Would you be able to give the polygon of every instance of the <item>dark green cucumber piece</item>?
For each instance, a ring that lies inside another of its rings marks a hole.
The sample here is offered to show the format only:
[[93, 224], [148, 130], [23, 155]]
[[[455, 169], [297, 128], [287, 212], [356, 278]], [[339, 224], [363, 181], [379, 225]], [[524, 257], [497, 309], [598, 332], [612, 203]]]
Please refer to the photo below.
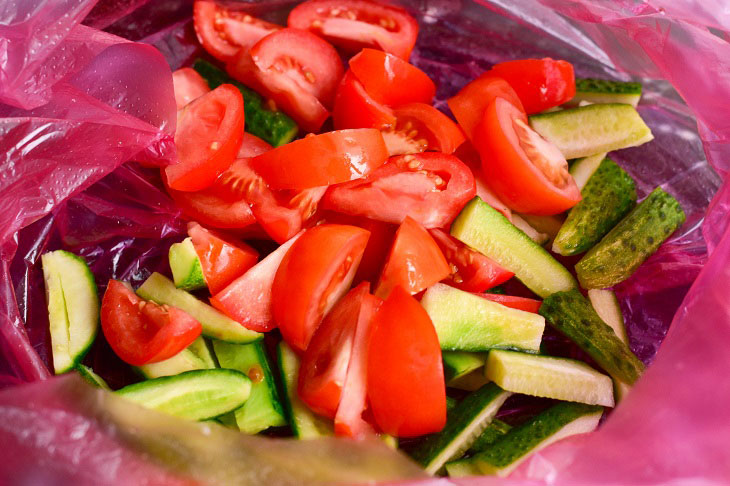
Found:
[[41, 257], [49, 316], [49, 323], [54, 371], [59, 374], [72, 370], [83, 358], [94, 341], [98, 331], [100, 305], [94, 277], [83, 258], [62, 249], [44, 254]]
[[551, 407], [501, 436], [487, 449], [469, 458], [447, 464], [446, 468], [450, 476], [458, 476], [487, 474], [501, 476], [506, 476], [531, 454], [553, 443], [570, 436], [591, 432], [597, 427], [603, 411], [603, 407], [574, 403], [562, 402]]
[[182, 418], [192, 420], [203, 420], [221, 415], [242, 406], [248, 398], [251, 390], [251, 380], [245, 375], [237, 371], [225, 369], [212, 369], [189, 371], [173, 376], [162, 377], [145, 381], [124, 387], [115, 393], [142, 406]]
[[97, 374], [89, 367], [82, 364], [78, 364], [76, 369], [81, 377], [88, 383], [96, 387], [101, 388], [106, 390], [110, 390], [110, 389], [106, 382]]
[[501, 437], [509, 432], [513, 427], [501, 420], [497, 419], [493, 419], [479, 437], [474, 442], [468, 451], [473, 454], [486, 450], [488, 448]]
[[292, 119], [282, 112], [269, 109], [265, 104], [263, 97], [254, 91], [228, 76], [225, 72], [207, 61], [198, 58], [192, 66], [208, 83], [210, 89], [214, 89], [223, 84], [231, 84], [238, 88], [244, 98], [245, 126], [246, 131], [260, 138], [275, 147], [288, 143], [298, 134], [298, 126]]
[[546, 298], [540, 308], [539, 313], [544, 316], [549, 324], [573, 341], [592, 358], [595, 362], [615, 379], [630, 385], [636, 381], [644, 370], [644, 365], [619, 338], [611, 327], [606, 324], [598, 315], [589, 301], [577, 290], [566, 292], [560, 292]]
[[451, 234], [458, 239], [497, 262], [501, 266], [510, 271], [529, 288], [538, 295], [544, 297], [558, 291], [571, 289], [577, 286], [573, 276], [543, 248], [532, 240], [523, 232], [510, 223], [504, 216], [477, 197], [476, 197], [465, 206], [452, 225]]
[[588, 250], [601, 240], [636, 204], [637, 197], [635, 184], [632, 178], [620, 167], [610, 159], [604, 159], [598, 169], [590, 178], [581, 192], [583, 199], [571, 209], [565, 222], [558, 233], [553, 243], [553, 252], [563, 255], [574, 255]]
[[458, 404], [458, 400], [452, 397], [447, 396], [446, 399], [446, 404], [447, 412], [448, 412], [454, 409]]
[[482, 353], [477, 353], [454, 351], [444, 351], [442, 355], [444, 375], [447, 386], [450, 381], [458, 379], [468, 374], [473, 371], [483, 367], [486, 361], [486, 354]]
[[669, 194], [658, 187], [622, 220], [576, 264], [576, 272], [581, 285], [587, 289], [611, 287], [629, 278], [640, 265], [659, 248], [662, 243], [685, 221], [685, 215], [679, 203]]
[[574, 97], [566, 106], [578, 106], [580, 102], [597, 103], [615, 103], [628, 104], [636, 107], [640, 99], [642, 92], [642, 87], [641, 83], [635, 82], [625, 82], [588, 78], [576, 78], [575, 82], [576, 88], [576, 93]]
[[190, 237], [188, 237], [181, 242], [171, 245], [169, 252], [169, 263], [172, 273], [175, 286], [184, 290], [190, 291], [207, 287], [203, 274], [201, 264]]
[[412, 454], [415, 460], [422, 464], [427, 473], [434, 474], [440, 470], [446, 462], [459, 457], [470, 448], [473, 443], [482, 433], [492, 420], [503, 403], [511, 394], [501, 389], [496, 385], [489, 383], [463, 399], [448, 415], [447, 423], [440, 433], [429, 436]]
[[252, 385], [250, 397], [243, 406], [234, 412], [235, 420], [240, 431], [250, 434], [255, 434], [270, 427], [286, 425], [283, 409], [280, 402], [270, 364], [262, 341], [244, 345], [227, 343], [220, 341], [213, 341], [215, 354], [222, 368], [234, 369], [243, 372], [251, 379]]

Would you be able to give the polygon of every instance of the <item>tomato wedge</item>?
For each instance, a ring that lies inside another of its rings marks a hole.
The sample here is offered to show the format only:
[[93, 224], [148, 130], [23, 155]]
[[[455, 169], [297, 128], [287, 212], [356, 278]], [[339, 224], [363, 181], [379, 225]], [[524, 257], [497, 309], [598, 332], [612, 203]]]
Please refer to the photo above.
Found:
[[273, 315], [286, 342], [296, 350], [305, 351], [314, 332], [322, 319], [339, 299], [348, 290], [359, 264], [369, 236], [367, 231], [353, 226], [324, 224], [307, 230], [292, 246], [287, 253], [277, 271], [272, 288]]
[[496, 302], [508, 307], [534, 313], [538, 313], [540, 307], [542, 302], [538, 300], [522, 297], [498, 294], [478, 293], [479, 296], [491, 301]]
[[352, 72], [348, 69], [337, 91], [332, 117], [335, 129], [339, 130], [351, 128], [375, 128], [380, 130], [394, 127], [396, 123], [395, 116], [390, 108], [374, 100], [365, 90], [362, 84]]
[[508, 271], [489, 258], [464, 244], [442, 229], [430, 229], [429, 233], [438, 245], [450, 267], [451, 273], [444, 281], [450, 285], [465, 291], [474, 292], [482, 292], [501, 284], [513, 277], [513, 273]]
[[240, 50], [247, 50], [263, 37], [282, 28], [280, 26], [255, 18], [245, 12], [226, 8], [208, 0], [195, 0], [193, 11], [194, 27], [199, 40], [207, 52], [219, 60], [225, 61], [232, 57]]
[[208, 230], [193, 221], [188, 226], [188, 232], [200, 261], [204, 278], [211, 294], [215, 294], [224, 288], [232, 281], [243, 274], [258, 261], [258, 252], [243, 242], [235, 242], [212, 230]]
[[206, 94], [210, 89], [207, 83], [198, 72], [191, 68], [185, 67], [172, 72], [174, 92], [177, 109], [180, 109], [192, 101]]
[[527, 114], [538, 113], [570, 101], [575, 95], [575, 78], [572, 64], [566, 61], [546, 58], [542, 59], [529, 59], [510, 61], [497, 64], [489, 72], [504, 79], [508, 82], [518, 95]]
[[415, 294], [444, 279], [451, 274], [451, 270], [441, 250], [428, 231], [411, 218], [407, 216], [396, 232], [395, 239], [385, 264], [375, 292], [376, 296], [385, 299], [395, 287], [399, 286], [411, 294]]
[[499, 198], [513, 210], [530, 214], [552, 215], [560, 213], [576, 205], [581, 199], [581, 194], [568, 170], [567, 162], [558, 149], [552, 144], [541, 137], [528, 126], [526, 115], [518, 108], [501, 98], [497, 98], [490, 104], [475, 131], [474, 143], [481, 156], [483, 170], [488, 176], [488, 184]]
[[243, 100], [239, 90], [230, 84], [224, 84], [207, 93], [184, 107], [179, 114], [175, 140], [179, 160], [177, 164], [166, 167], [165, 172], [169, 186], [178, 191], [197, 191], [210, 186], [223, 171], [231, 165], [242, 143], [244, 124]]
[[385, 162], [387, 158], [387, 150], [379, 131], [371, 129], [342, 130], [309, 136], [274, 149], [253, 159], [253, 167], [273, 189], [294, 189], [298, 190], [334, 184], [362, 177]]
[[509, 207], [500, 200], [489, 187], [486, 183], [486, 179], [482, 171], [480, 156], [470, 141], [466, 141], [453, 153], [470, 168], [474, 176], [476, 185], [476, 195], [492, 207], [504, 215], [508, 220], [512, 221], [512, 213]]
[[211, 305], [247, 328], [259, 332], [266, 332], [276, 327], [272, 313], [272, 287], [277, 270], [289, 249], [300, 236], [297, 235], [282, 245], [232, 282], [225, 288], [210, 298]]
[[310, 0], [302, 3], [292, 10], [288, 19], [288, 26], [300, 29], [307, 29], [352, 52], [356, 52], [365, 47], [375, 47], [407, 60], [415, 44], [418, 32], [418, 22], [402, 8], [368, 0]]
[[474, 130], [481, 120], [484, 112], [491, 102], [498, 97], [503, 98], [522, 110], [522, 105], [517, 94], [507, 81], [487, 72], [465, 86], [453, 97], [447, 101], [449, 108], [466, 135], [472, 141], [474, 137]]
[[446, 397], [441, 352], [436, 332], [430, 318], [419, 302], [401, 287], [396, 287], [375, 315], [367, 360], [367, 390], [375, 421], [384, 432], [399, 437], [413, 437], [438, 432], [444, 427], [446, 420]]
[[423, 71], [404, 60], [382, 51], [366, 48], [351, 59], [349, 63], [350, 70], [362, 84], [366, 92], [376, 101], [383, 104], [396, 107], [403, 104], [417, 102], [430, 104], [433, 100], [436, 90], [435, 84]]
[[475, 194], [475, 184], [473, 175], [467, 166], [451, 154], [425, 153], [392, 157], [386, 164], [370, 173], [366, 178], [352, 181], [330, 187], [322, 201], [322, 208], [338, 212], [396, 224], [400, 224], [408, 215], [426, 228], [443, 227], [450, 224], [463, 207]]
[[383, 130], [383, 136], [391, 156], [417, 153], [425, 151], [436, 151], [451, 155], [465, 140], [462, 130], [448, 117], [432, 106], [422, 103], [409, 103], [398, 107], [394, 111], [397, 121], [396, 125], [392, 128]]
[[168, 359], [184, 349], [200, 336], [202, 329], [201, 324], [184, 311], [173, 307], [161, 306], [153, 302], [141, 299], [125, 283], [110, 279], [101, 304], [101, 323], [104, 336], [116, 354], [124, 361], [134, 366], [139, 366]]

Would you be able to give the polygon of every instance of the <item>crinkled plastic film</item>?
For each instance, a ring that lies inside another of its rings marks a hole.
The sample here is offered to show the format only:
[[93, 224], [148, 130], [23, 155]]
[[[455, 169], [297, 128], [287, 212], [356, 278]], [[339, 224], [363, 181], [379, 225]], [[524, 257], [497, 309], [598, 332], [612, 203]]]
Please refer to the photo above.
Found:
[[[170, 72], [200, 55], [190, 21], [190, 1], [156, 0], [25, 0], [0, 7], [0, 165], [0, 387], [0, 444], [5, 445], [0, 477], [18, 484], [315, 484], [419, 477], [412, 464], [376, 443], [301, 443], [244, 437], [211, 425], [188, 424], [134, 408], [73, 378], [49, 378], [49, 343], [40, 258], [42, 252], [63, 247], [83, 255], [90, 263], [102, 292], [109, 277], [141, 282], [152, 270], [166, 271], [164, 254], [185, 230], [178, 211], [161, 189], [155, 172], [129, 160], [160, 166], [174, 161], [175, 112]], [[439, 86], [437, 106], [446, 110], [444, 99], [493, 63], [513, 58], [549, 56], [573, 61], [578, 75], [643, 80], [645, 90], [639, 110], [657, 137], [653, 143], [612, 155], [635, 179], [641, 197], [659, 184], [677, 197], [687, 212], [687, 223], [632, 278], [617, 287], [633, 350], [651, 366], [635, 388], [595, 433], [562, 441], [533, 456], [508, 479], [487, 478], [418, 480], [414, 484], [533, 485], [620, 485], [729, 484], [730, 476], [730, 383], [724, 378], [730, 368], [730, 183], [724, 180], [730, 167], [730, 20], [724, 0], [424, 0], [403, 2], [418, 17], [422, 31], [412, 61], [430, 74]], [[134, 379], [100, 339], [85, 360], [115, 387]], [[246, 2], [254, 14], [281, 21], [291, 1]]]

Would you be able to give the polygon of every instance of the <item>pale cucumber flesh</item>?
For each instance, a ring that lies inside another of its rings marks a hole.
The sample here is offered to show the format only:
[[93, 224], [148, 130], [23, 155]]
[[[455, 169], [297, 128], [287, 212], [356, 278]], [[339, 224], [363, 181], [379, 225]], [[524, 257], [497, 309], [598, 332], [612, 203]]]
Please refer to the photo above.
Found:
[[187, 349], [204, 362], [206, 368], [210, 369], [218, 367], [217, 363], [210, 348], [210, 345], [207, 339], [202, 336], [200, 336], [189, 345]]
[[196, 252], [191, 238], [187, 237], [182, 242], [171, 245], [169, 252], [169, 263], [172, 273], [175, 286], [188, 291], [205, 288], [206, 286], [199, 257]]
[[595, 172], [601, 164], [602, 161], [606, 158], [607, 153], [603, 152], [596, 155], [580, 158], [572, 162], [569, 171], [575, 182], [578, 189], [582, 191], [590, 178]]
[[536, 243], [541, 246], [545, 244], [550, 238], [548, 234], [539, 231], [531, 225], [523, 218], [517, 213], [512, 213], [512, 224], [522, 231], [531, 239]]
[[165, 360], [153, 363], [142, 365], [136, 368], [145, 378], [152, 379], [167, 376], [172, 376], [188, 371], [209, 369], [206, 362], [199, 357], [188, 348], [181, 351], [177, 354]]

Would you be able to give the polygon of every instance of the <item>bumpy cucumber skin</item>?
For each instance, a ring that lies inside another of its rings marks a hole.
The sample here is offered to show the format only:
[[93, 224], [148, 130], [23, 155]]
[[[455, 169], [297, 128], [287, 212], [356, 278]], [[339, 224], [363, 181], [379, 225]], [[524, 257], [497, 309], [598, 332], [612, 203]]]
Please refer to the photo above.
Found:
[[232, 84], [243, 94], [245, 118], [245, 130], [258, 137], [275, 147], [283, 145], [291, 141], [298, 134], [298, 126], [292, 119], [282, 112], [278, 111], [273, 111], [265, 107], [262, 96], [240, 83], [232, 79], [222, 70], [205, 60], [197, 59], [192, 66], [207, 82], [210, 88], [214, 89], [223, 84]]
[[653, 254], [666, 239], [684, 223], [685, 215], [679, 203], [669, 194], [658, 187], [622, 220], [576, 264], [576, 273], [581, 284], [585, 289], [607, 288], [615, 285], [629, 278], [634, 272], [649, 256]]
[[574, 342], [592, 358], [600, 366], [615, 379], [631, 385], [638, 379], [644, 369], [644, 365], [631, 351], [626, 344], [616, 334], [612, 328], [602, 321], [588, 300], [577, 290], [566, 292], [559, 292], [545, 299], [538, 313], [545, 317], [547, 322]]
[[574, 255], [586, 251], [592, 247], [616, 225], [636, 204], [637, 197], [635, 184], [633, 180], [626, 172], [610, 159], [604, 159], [598, 169], [589, 180], [581, 192], [583, 198], [576, 206], [571, 209], [565, 222], [558, 233], [553, 243], [553, 251], [562, 255]]
[[469, 450], [470, 453], [477, 453], [485, 450], [488, 448], [501, 437], [509, 432], [513, 427], [499, 419], [493, 419], [492, 421], [482, 433], [474, 442]]
[[581, 93], [590, 93], [613, 94], [617, 95], [624, 94], [641, 95], [642, 91], [642, 87], [641, 83], [635, 82], [626, 82], [589, 78], [576, 78], [575, 82], [576, 86], [576, 92]]

